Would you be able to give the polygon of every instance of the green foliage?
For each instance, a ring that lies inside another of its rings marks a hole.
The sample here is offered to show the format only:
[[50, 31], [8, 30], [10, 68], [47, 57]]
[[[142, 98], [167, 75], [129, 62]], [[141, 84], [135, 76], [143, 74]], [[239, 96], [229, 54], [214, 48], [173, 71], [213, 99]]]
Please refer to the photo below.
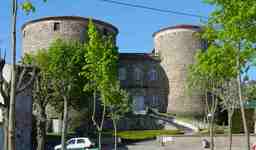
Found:
[[254, 44], [256, 40], [255, 36], [256, 30], [255, 22], [256, 18], [255, 13], [256, 7], [255, 0], [230, 0], [226, 1], [218, 0], [209, 0], [210, 4], [214, 4], [216, 7], [215, 11], [212, 14], [205, 29], [205, 34], [203, 34], [203, 38], [207, 39], [212, 43], [216, 43], [222, 46], [228, 44], [232, 49], [237, 49], [240, 43], [241, 48], [240, 55], [240, 60], [241, 64], [245, 65], [245, 62], [249, 60], [253, 56], [255, 56]]
[[35, 8], [31, 2], [27, 0], [24, 2], [23, 2], [21, 6], [22, 6], [22, 10], [23, 10], [28, 14], [31, 12], [35, 12], [36, 9]]
[[[232, 133], [243, 133], [244, 129], [243, 131], [243, 126], [241, 113], [239, 109], [236, 109], [233, 116], [232, 121], [233, 122], [232, 125]], [[247, 123], [248, 128], [251, 133], [255, 132], [254, 131], [254, 109], [246, 109], [245, 111]]]
[[243, 94], [246, 100], [251, 100], [255, 101], [256, 99], [256, 83], [253, 81], [250, 82], [250, 80], [248, 83], [244, 83], [243, 87], [242, 85]]
[[[220, 0], [206, 0], [206, 2], [210, 4], [215, 5], [216, 8], [209, 18], [208, 22], [203, 29], [203, 34], [202, 32], [201, 38], [208, 41], [208, 47], [207, 51], [199, 51], [196, 56], [196, 62], [191, 68], [189, 79], [189, 85], [192, 87], [198, 87], [198, 85], [204, 85], [202, 89], [208, 86], [206, 81], [214, 79], [214, 82], [218, 82], [217, 84], [221, 85], [225, 81], [230, 80], [236, 78], [239, 72], [244, 73], [248, 71], [250, 65], [254, 64], [254, 60], [256, 55], [255, 46], [254, 44], [256, 40], [255, 36], [256, 30], [255, 22], [256, 18], [255, 13], [256, 5], [255, 1], [247, 0], [230, 0], [226, 1]], [[239, 65], [237, 67], [237, 62], [236, 60], [237, 56], [239, 61]]]
[[189, 80], [189, 86], [194, 87], [198, 87], [198, 85], [203, 85], [204, 83], [204, 88], [209, 86], [209, 80], [213, 80], [220, 83], [228, 79], [236, 77], [237, 73], [236, 68], [236, 62], [234, 58], [235, 58], [236, 54], [234, 50], [230, 48], [229, 49], [227, 45], [224, 47], [218, 47], [215, 45], [210, 45], [207, 51], [200, 51], [197, 53], [195, 58], [196, 60], [195, 64], [192, 65], [190, 69]]
[[[54, 98], [49, 102], [57, 109], [55, 110], [62, 113], [63, 105], [60, 89], [66, 89], [65, 93], [72, 97], [72, 101], [70, 103], [74, 109], [79, 110], [83, 108], [83, 107], [87, 107], [87, 101], [84, 101], [90, 97], [90, 93], [83, 92], [83, 87], [87, 80], [83, 79], [79, 74], [80, 70], [81, 70], [85, 63], [84, 58], [86, 51], [83, 44], [75, 41], [69, 41], [69, 42], [58, 39], [51, 44], [48, 50], [43, 49], [39, 50], [35, 53], [31, 54], [26, 54], [22, 60], [22, 64], [32, 64], [37, 66], [40, 70], [40, 76], [44, 75], [44, 77], [48, 76], [49, 79], [46, 84], [51, 84], [55, 90]], [[66, 87], [71, 85], [71, 90], [72, 91], [68, 92]]]
[[46, 73], [47, 70], [49, 66], [49, 59], [47, 51], [45, 49], [41, 49], [39, 50], [35, 53], [29, 54], [24, 54], [26, 55], [22, 58], [21, 63], [26, 64], [33, 65], [37, 66], [40, 70], [42, 72]]
[[127, 92], [124, 90], [120, 88], [119, 82], [118, 82], [113, 86], [111, 87], [109, 93], [105, 96], [107, 96], [108, 102], [106, 104], [109, 110], [109, 117], [113, 120], [119, 120], [122, 116], [123, 118], [124, 114], [128, 112], [131, 108], [131, 101], [129, 96]]
[[131, 113], [132, 114], [128, 113], [124, 116], [126, 117], [123, 117], [119, 120], [117, 124], [118, 124], [117, 128], [120, 130], [156, 130], [163, 129], [163, 124], [159, 124], [158, 120], [151, 117], [147, 115], [135, 115]]
[[[82, 78], [79, 74], [82, 68], [85, 64], [85, 62], [83, 56], [85, 55], [86, 51], [83, 44], [80, 43], [76, 41], [69, 41], [57, 40], [51, 44], [48, 50], [49, 64], [49, 68], [48, 66], [47, 71], [51, 76], [53, 81], [57, 92], [61, 95], [65, 94], [67, 97], [72, 98], [72, 100], [70, 104], [75, 108], [79, 109], [82, 105], [80, 104], [85, 103], [86, 105], [86, 96], [87, 98], [89, 93], [83, 93], [82, 89], [87, 80], [83, 79]], [[61, 99], [55, 101], [51, 101], [51, 102], [54, 106], [62, 108], [61, 102], [60, 101]]]
[[89, 113], [87, 108], [83, 108], [85, 109], [80, 109], [79, 111], [75, 112], [75, 114], [73, 113], [72, 117], [70, 117], [69, 123], [69, 127], [68, 131], [74, 132], [80, 135], [86, 135], [84, 134], [88, 133], [88, 129], [90, 119], [89, 121], [88, 118], [90, 118], [90, 113]]
[[[36, 10], [35, 6], [33, 4], [30, 0], [25, 0], [25, 1], [21, 3], [21, 7], [23, 11], [27, 14], [31, 13], [32, 11], [34, 13]], [[47, 0], [43, 0], [43, 2], [47, 2]]]
[[117, 133], [118, 136], [123, 139], [134, 140], [142, 140], [156, 138], [157, 136], [164, 135], [176, 135], [183, 134], [185, 133], [179, 130], [138, 130], [134, 131], [130, 130], [128, 131], [121, 131]]
[[84, 90], [86, 90], [84, 91], [95, 89], [93, 90], [99, 91], [102, 96], [103, 99], [112, 85], [116, 83], [117, 77], [117, 70], [118, 52], [116, 47], [114, 44], [112, 36], [106, 37], [101, 36], [98, 32], [96, 28], [93, 24], [91, 20], [90, 21], [88, 27], [88, 38], [89, 40], [87, 41], [86, 48], [87, 52], [85, 56], [86, 65], [84, 65], [83, 70], [81, 73], [81, 75], [90, 81], [89, 84], [85, 84]]

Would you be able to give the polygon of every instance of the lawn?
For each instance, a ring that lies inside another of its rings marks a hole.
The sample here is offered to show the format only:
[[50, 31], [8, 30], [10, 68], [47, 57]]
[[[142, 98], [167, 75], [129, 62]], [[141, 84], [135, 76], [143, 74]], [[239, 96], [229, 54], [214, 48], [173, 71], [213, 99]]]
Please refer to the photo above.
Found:
[[155, 138], [160, 135], [172, 135], [183, 134], [185, 133], [179, 130], [130, 130], [128, 131], [121, 131], [117, 133], [118, 136], [123, 139], [132, 140], [138, 140], [151, 139]]

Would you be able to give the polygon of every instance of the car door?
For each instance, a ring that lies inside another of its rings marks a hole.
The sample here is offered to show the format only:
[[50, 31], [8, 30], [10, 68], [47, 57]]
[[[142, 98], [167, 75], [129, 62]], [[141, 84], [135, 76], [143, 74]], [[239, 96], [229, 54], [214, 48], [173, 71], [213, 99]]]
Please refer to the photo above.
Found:
[[77, 139], [76, 149], [77, 148], [85, 148], [85, 140], [81, 138], [82, 139]]
[[67, 141], [67, 149], [70, 150], [71, 150], [75, 147], [76, 143], [76, 139], [71, 139]]

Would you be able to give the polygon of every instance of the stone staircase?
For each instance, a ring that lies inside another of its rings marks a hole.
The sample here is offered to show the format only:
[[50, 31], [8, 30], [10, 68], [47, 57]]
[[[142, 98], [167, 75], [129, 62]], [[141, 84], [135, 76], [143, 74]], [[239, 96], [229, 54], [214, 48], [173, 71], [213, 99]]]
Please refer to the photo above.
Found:
[[162, 122], [162, 124], [164, 124], [165, 129], [179, 129], [185, 132], [186, 135], [190, 135], [196, 132], [198, 132], [199, 129], [195, 126], [191, 124], [177, 120], [175, 117], [163, 115], [159, 113], [156, 110], [150, 109], [149, 108], [148, 113], [149, 116]]

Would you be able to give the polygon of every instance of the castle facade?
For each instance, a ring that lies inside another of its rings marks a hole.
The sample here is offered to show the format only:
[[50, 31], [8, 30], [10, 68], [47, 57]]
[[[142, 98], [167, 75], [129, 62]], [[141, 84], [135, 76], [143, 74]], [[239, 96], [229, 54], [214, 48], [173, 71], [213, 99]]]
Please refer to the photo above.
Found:
[[[166, 112], [179, 115], [202, 115], [204, 111], [204, 105], [201, 93], [197, 91], [189, 92], [186, 89], [186, 80], [188, 72], [188, 68], [194, 61], [194, 54], [199, 49], [204, 48], [204, 44], [197, 34], [201, 29], [200, 27], [191, 25], [179, 25], [171, 27], [165, 28], [153, 34], [154, 42], [154, 50], [150, 53], [119, 53], [119, 79], [122, 87], [127, 90], [133, 99], [134, 105], [134, 112], [138, 114], [145, 114], [148, 107], [154, 108], [161, 112]], [[56, 17], [48, 17], [30, 21], [23, 25], [22, 30], [22, 46], [23, 54], [36, 52], [38, 49], [47, 48], [53, 40], [60, 38], [66, 40], [78, 40], [82, 42], [86, 41], [86, 33], [89, 20], [88, 18], [77, 17], [73, 16], [58, 16]], [[92, 19], [99, 32], [103, 34], [111, 34], [116, 36], [118, 33], [118, 29], [111, 24], [98, 20]]]

